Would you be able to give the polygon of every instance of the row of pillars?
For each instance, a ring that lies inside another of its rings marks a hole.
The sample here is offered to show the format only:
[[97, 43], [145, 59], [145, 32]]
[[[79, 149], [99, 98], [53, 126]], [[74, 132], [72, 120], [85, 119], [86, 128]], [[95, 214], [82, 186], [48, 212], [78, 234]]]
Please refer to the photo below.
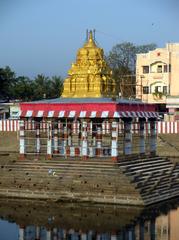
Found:
[[[143, 240], [150, 236], [150, 240], [155, 240], [156, 238], [156, 222], [155, 218], [152, 218], [152, 219], [146, 222], [147, 223], [149, 224], [149, 232], [145, 232], [145, 226], [145, 222], [144, 221], [140, 221], [136, 227], [131, 225], [127, 228], [124, 228], [122, 231], [118, 232], [113, 230], [110, 234], [110, 232], [106, 233], [98, 233], [94, 231], [90, 230], [86, 232], [78, 231], [73, 230], [75, 229], [68, 229], [70, 230], [56, 228], [50, 229], [44, 229], [43, 227], [43, 233], [41, 227], [37, 226], [30, 227], [19, 226], [19, 240], [31, 239], [35, 237], [36, 240], [40, 240], [41, 238], [42, 233], [43, 235], [43, 239], [48, 240], [54, 240], [70, 238], [71, 236], [71, 239], [78, 239], [85, 240], [94, 238], [98, 240], [103, 239], [109, 239], [116, 240], [120, 238], [121, 239], [133, 240], [137, 238], [138, 239]], [[27, 235], [29, 231], [30, 235]]]
[[[87, 121], [82, 121], [81, 136], [80, 146], [76, 147], [69, 147], [69, 139], [67, 127], [64, 127], [63, 132], [63, 147], [65, 156], [81, 156], [85, 159], [88, 157], [98, 157], [102, 156], [102, 132], [100, 127], [97, 127], [95, 141], [93, 146], [88, 144], [87, 135], [88, 137]], [[47, 158], [50, 159], [52, 158], [53, 154], [58, 154], [59, 148], [58, 127], [53, 129], [52, 128], [52, 122], [48, 120], [47, 127]], [[117, 161], [119, 157], [119, 128], [118, 130], [119, 123], [116, 121], [112, 121], [110, 130], [111, 138], [110, 155], [113, 161]], [[124, 145], [123, 151], [124, 155], [132, 155], [132, 119], [125, 119], [124, 124], [124, 132], [123, 147]], [[156, 124], [155, 119], [151, 119], [148, 123], [149, 123], [150, 127], [149, 143], [150, 153], [155, 155], [156, 149]], [[146, 154], [145, 131], [144, 126], [145, 122], [142, 118], [139, 122], [139, 154]], [[25, 157], [26, 151], [25, 130], [25, 126], [24, 121], [20, 121], [20, 156], [22, 159]], [[40, 154], [40, 130], [37, 126], [36, 133], [36, 155]], [[52, 130], [53, 132], [53, 144], [52, 141]]]

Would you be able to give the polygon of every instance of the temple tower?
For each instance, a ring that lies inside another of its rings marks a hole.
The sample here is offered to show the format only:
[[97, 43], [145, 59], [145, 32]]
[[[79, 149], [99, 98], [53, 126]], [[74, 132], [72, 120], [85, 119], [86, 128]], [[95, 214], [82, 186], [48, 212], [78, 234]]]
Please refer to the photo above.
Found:
[[78, 50], [77, 54], [76, 63], [73, 63], [70, 70], [68, 72], [68, 76], [64, 82], [64, 89], [61, 97], [68, 98], [87, 98], [116, 97], [116, 85], [114, 79], [112, 79], [112, 73], [111, 69], [107, 65], [104, 59], [104, 54], [103, 50], [97, 46], [93, 37], [92, 31], [90, 31], [86, 42], [83, 47]]

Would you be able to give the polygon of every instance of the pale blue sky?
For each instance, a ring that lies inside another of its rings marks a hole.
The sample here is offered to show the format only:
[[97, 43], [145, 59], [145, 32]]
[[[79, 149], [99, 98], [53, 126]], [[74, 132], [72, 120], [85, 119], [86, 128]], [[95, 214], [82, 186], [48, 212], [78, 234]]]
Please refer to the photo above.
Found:
[[129, 41], [138, 44], [156, 43], [160, 47], [164, 47], [166, 42], [179, 42], [179, 4], [177, 0], [0, 0], [0, 68], [8, 65], [19, 75], [24, 75], [32, 77], [38, 74], [42, 73], [48, 76], [57, 75], [66, 76], [68, 70], [71, 64], [75, 59], [77, 49], [83, 45], [86, 29], [96, 29], [96, 38], [101, 47], [107, 52], [116, 44], [125, 41]]

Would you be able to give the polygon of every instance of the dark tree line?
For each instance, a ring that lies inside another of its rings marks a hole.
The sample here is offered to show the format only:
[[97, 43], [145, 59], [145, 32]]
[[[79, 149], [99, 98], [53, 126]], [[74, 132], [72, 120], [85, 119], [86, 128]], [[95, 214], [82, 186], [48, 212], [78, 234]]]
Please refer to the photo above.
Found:
[[49, 99], [50, 98], [55, 98], [60, 96], [62, 92], [63, 85], [63, 81], [61, 77], [57, 76], [49, 77], [43, 76], [45, 75], [40, 74], [35, 77], [35, 79], [31, 79], [27, 77], [23, 76], [20, 76], [16, 77], [16, 74], [9, 68], [11, 67], [6, 67], [4, 68], [0, 68], [0, 98], [4, 100], [13, 100], [17, 99], [19, 100], [26, 101], [39, 100], [45, 98]]

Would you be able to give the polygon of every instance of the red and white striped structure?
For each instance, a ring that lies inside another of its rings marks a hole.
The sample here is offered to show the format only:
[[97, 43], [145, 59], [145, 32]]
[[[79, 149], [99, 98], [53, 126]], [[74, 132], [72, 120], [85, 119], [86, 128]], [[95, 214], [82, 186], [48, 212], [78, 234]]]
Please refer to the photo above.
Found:
[[[156, 124], [156, 128], [157, 134], [179, 134], [179, 121], [171, 122], [162, 121], [158, 121]], [[19, 121], [21, 120], [11, 120], [7, 119], [5, 120], [0, 120], [0, 132], [15, 132], [20, 130], [20, 126]], [[30, 120], [25, 122], [25, 130], [35, 130], [35, 124], [34, 120]], [[111, 127], [110, 123], [105, 121], [104, 124], [103, 133], [108, 133], [111, 131]], [[134, 133], [138, 133], [139, 131], [139, 124], [138, 122], [134, 122], [133, 124], [132, 122], [132, 132]], [[42, 122], [40, 123], [40, 127], [41, 131], [43, 129], [44, 132], [47, 131], [47, 122]], [[73, 129], [74, 133], [79, 133], [79, 123], [76, 122], [73, 124], [77, 126], [74, 128]], [[62, 123], [59, 121], [58, 131], [60, 132], [60, 129], [62, 129]], [[92, 127], [90, 127], [90, 124], [92, 123], [89, 123], [88, 131], [91, 131], [92, 133]], [[121, 133], [122, 129], [122, 125], [119, 125], [119, 133]], [[144, 124], [144, 130], [150, 127], [146, 124]]]
[[174, 121], [176, 122], [157, 122], [157, 133], [160, 134], [179, 134], [179, 121]]
[[98, 118], [104, 118], [102, 119], [111, 118], [135, 118], [139, 117], [150, 118], [156, 118], [158, 117], [158, 113], [153, 111], [99, 111], [101, 110], [93, 111], [74, 111], [76, 110], [70, 111], [65, 111], [67, 110], [59, 111], [49, 111], [41, 110], [37, 111], [33, 110], [23, 110], [25, 111], [20, 111], [20, 117], [29, 118], [59, 118], [57, 119], [64, 118], [72, 119], [75, 118], [93, 118], [91, 119]]
[[19, 120], [11, 120], [13, 119], [9, 120], [8, 119], [6, 120], [0, 120], [0, 132], [14, 132], [19, 131], [20, 127], [19, 129]]
[[[32, 131], [36, 130], [36, 144], [35, 148], [36, 154], [44, 154], [44, 139], [46, 139], [46, 153], [48, 158], [51, 158], [54, 154], [56, 155], [68, 157], [78, 157], [80, 156], [85, 159], [88, 157], [103, 157], [110, 156], [113, 161], [117, 161], [119, 158], [119, 153], [125, 155], [130, 155], [135, 152], [133, 148], [132, 135], [141, 133], [140, 124], [142, 119], [144, 122], [145, 128], [143, 132], [149, 139], [150, 147], [151, 152], [156, 152], [156, 140], [156, 127], [153, 126], [151, 122], [157, 123], [158, 114], [155, 110], [155, 106], [139, 102], [120, 99], [114, 100], [107, 98], [83, 98], [70, 99], [68, 98], [60, 98], [62, 99], [47, 100], [20, 104], [20, 119], [25, 121], [24, 129], [25, 133], [29, 131], [30, 120], [32, 123]], [[25, 137], [24, 148], [27, 154], [30, 153], [29, 141], [31, 141], [28, 134]], [[137, 145], [137, 153], [141, 154], [141, 150]], [[144, 136], [140, 135], [142, 139], [145, 140]], [[43, 137], [45, 133], [49, 137]]]

